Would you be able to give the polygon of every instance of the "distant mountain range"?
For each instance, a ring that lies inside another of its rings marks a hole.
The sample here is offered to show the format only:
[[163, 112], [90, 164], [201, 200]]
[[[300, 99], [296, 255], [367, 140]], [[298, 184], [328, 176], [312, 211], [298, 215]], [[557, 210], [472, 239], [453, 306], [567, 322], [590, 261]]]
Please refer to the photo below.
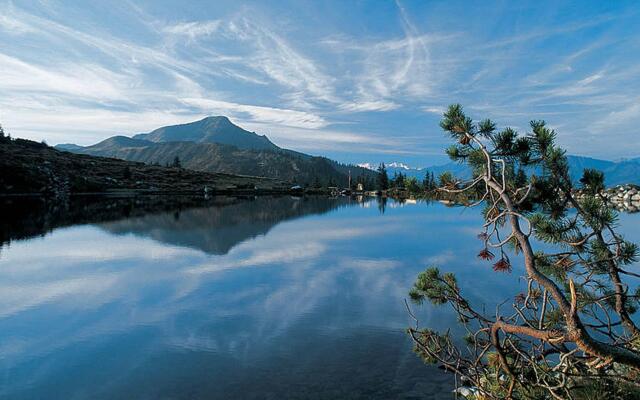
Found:
[[203, 171], [267, 177], [280, 179], [301, 184], [311, 184], [318, 182], [324, 185], [332, 184], [345, 187], [347, 185], [349, 171], [354, 180], [359, 176], [374, 182], [377, 175], [375, 171], [361, 167], [341, 164], [328, 158], [314, 156], [278, 147], [265, 136], [250, 132], [234, 124], [226, 116], [212, 116], [190, 123], [159, 128], [149, 133], [137, 134], [132, 137], [114, 136], [94, 145], [85, 147], [72, 144], [56, 145], [57, 149], [76, 153], [116, 158], [147, 163], [171, 164], [177, 156], [184, 168]]
[[[577, 182], [582, 176], [584, 169], [589, 168], [597, 169], [605, 173], [606, 186], [612, 186], [629, 183], [636, 184], [640, 184], [640, 158], [635, 158], [616, 162], [580, 156], [569, 155], [568, 158], [571, 178]], [[404, 163], [396, 162], [391, 162], [385, 165], [388, 173], [391, 178], [395, 173], [401, 173], [410, 177], [415, 177], [422, 180], [427, 172], [433, 172], [436, 177], [446, 171], [452, 172], [456, 176], [462, 178], [467, 178], [471, 175], [469, 169], [464, 165], [452, 162], [440, 165], [420, 168], [410, 167]], [[361, 163], [360, 166], [371, 169], [377, 169], [378, 166], [370, 163]]]

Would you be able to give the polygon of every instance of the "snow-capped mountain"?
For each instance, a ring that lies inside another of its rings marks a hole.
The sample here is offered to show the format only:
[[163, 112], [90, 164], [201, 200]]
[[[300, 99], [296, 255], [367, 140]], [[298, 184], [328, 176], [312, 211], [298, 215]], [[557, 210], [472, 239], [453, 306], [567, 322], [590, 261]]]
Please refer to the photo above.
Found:
[[[386, 166], [387, 170], [391, 169], [402, 170], [414, 170], [419, 171], [423, 169], [424, 168], [415, 168], [411, 167], [404, 163], [400, 162], [388, 162], [390, 163], [385, 163], [385, 168]], [[372, 170], [377, 170], [379, 164], [375, 164], [366, 162], [368, 163], [364, 163], [356, 164], [360, 167], [366, 168]]]
[[399, 169], [406, 170], [414, 170], [419, 171], [423, 169], [421, 168], [413, 168], [408, 166], [408, 165], [401, 162], [392, 162], [387, 165], [387, 168]]
[[361, 163], [356, 165], [359, 167], [365, 168], [367, 169], [376, 171], [378, 166], [371, 163]]
[[[423, 179], [427, 171], [427, 169], [419, 167], [412, 167], [402, 162], [388, 162], [390, 163], [385, 163], [385, 165], [388, 175], [392, 177], [395, 173], [401, 173], [404, 175], [411, 177], [415, 177], [419, 179]], [[373, 170], [377, 170], [379, 164], [367, 163], [362, 163], [357, 166]]]

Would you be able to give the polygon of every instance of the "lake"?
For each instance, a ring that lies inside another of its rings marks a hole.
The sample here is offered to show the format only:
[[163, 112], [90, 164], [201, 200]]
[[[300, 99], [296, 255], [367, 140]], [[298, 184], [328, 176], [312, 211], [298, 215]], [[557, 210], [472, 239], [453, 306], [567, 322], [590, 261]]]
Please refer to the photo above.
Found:
[[[417, 274], [431, 264], [456, 273], [461, 287], [469, 297], [490, 307], [512, 297], [523, 283], [518, 266], [511, 274], [492, 273], [491, 265], [476, 258], [481, 218], [478, 210], [444, 206], [438, 203], [405, 203], [339, 198], [260, 197], [247, 199], [215, 198], [204, 204], [195, 200], [133, 199], [75, 200], [66, 205], [20, 200], [1, 206], [0, 242], [0, 397], [16, 399], [452, 399], [453, 377], [419, 361], [404, 330], [412, 324], [403, 301]], [[422, 326], [456, 330], [455, 318], [446, 307], [425, 306], [414, 309]], [[620, 224], [629, 239], [640, 242], [640, 214], [621, 215]]]

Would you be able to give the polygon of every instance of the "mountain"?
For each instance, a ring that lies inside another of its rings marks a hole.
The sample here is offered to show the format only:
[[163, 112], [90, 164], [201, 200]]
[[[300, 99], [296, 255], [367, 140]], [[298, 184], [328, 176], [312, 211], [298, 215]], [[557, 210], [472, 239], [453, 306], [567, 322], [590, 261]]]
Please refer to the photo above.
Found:
[[617, 162], [613, 163], [602, 170], [605, 174], [605, 181], [608, 186], [630, 183], [640, 185], [640, 157], [632, 160]]
[[214, 143], [232, 145], [241, 149], [268, 150], [276, 150], [279, 148], [274, 144], [265, 136], [261, 136], [253, 132], [249, 132], [234, 124], [226, 116], [211, 116], [198, 121], [185, 124], [169, 126], [160, 128], [149, 133], [134, 135], [132, 140], [143, 140], [156, 143], [184, 141], [199, 143]]
[[356, 166], [344, 165], [324, 157], [318, 157], [278, 147], [267, 138], [245, 130], [234, 124], [226, 117], [217, 116], [205, 118], [196, 122], [159, 128], [149, 133], [136, 135], [131, 138], [124, 136], [114, 136], [94, 145], [86, 147], [63, 145], [59, 149], [76, 153], [115, 158], [152, 164], [164, 165], [173, 163], [175, 158], [179, 158], [181, 166], [188, 169], [201, 171], [266, 177], [304, 184], [312, 184], [318, 182], [324, 185], [347, 186], [349, 172], [355, 182], [358, 178], [373, 183], [378, 173]]
[[271, 177], [293, 182], [312, 183], [316, 176], [323, 181], [333, 180], [336, 184], [347, 185], [347, 172], [342, 171], [344, 167], [333, 161], [322, 157], [299, 156], [292, 152], [282, 151], [258, 150], [241, 149], [234, 146], [210, 143], [178, 142], [154, 143], [131, 139], [126, 143], [113, 143], [111, 138], [104, 142], [75, 151], [79, 153], [101, 156], [105, 156], [150, 164], [157, 164], [164, 165], [172, 163], [175, 157], [179, 157], [182, 167], [189, 169], [221, 173], [229, 173], [242, 175]]
[[[613, 186], [630, 183], [635, 184], [640, 184], [640, 158], [635, 158], [616, 162], [588, 157], [567, 155], [570, 171], [570, 175], [573, 181], [576, 182], [582, 177], [583, 169], [590, 168], [599, 170], [605, 173], [605, 181], [607, 186]], [[427, 172], [433, 172], [436, 177], [445, 172], [451, 172], [457, 177], [465, 179], [471, 176], [470, 170], [464, 165], [457, 163], [451, 162], [444, 164], [421, 168], [414, 168], [398, 162], [392, 162], [388, 164], [385, 164], [389, 175], [391, 177], [396, 173], [401, 173], [409, 177], [415, 177], [422, 180]], [[358, 164], [373, 169], [378, 168], [369, 163]]]

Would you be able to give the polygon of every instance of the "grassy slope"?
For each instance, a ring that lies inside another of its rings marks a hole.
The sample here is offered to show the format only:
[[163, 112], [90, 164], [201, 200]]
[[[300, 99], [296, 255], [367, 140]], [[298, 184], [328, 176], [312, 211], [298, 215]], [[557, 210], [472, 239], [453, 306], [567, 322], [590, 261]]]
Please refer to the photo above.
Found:
[[219, 190], [232, 187], [249, 188], [257, 187], [266, 190], [284, 190], [289, 186], [283, 182], [273, 179], [242, 176], [220, 173], [211, 173], [149, 165], [116, 159], [91, 156], [65, 152], [34, 142], [20, 139], [9, 141], [5, 140], [0, 141], [0, 194], [37, 193], [59, 194], [66, 193], [100, 192], [118, 190], [154, 191], [163, 192], [202, 191], [205, 185]]

